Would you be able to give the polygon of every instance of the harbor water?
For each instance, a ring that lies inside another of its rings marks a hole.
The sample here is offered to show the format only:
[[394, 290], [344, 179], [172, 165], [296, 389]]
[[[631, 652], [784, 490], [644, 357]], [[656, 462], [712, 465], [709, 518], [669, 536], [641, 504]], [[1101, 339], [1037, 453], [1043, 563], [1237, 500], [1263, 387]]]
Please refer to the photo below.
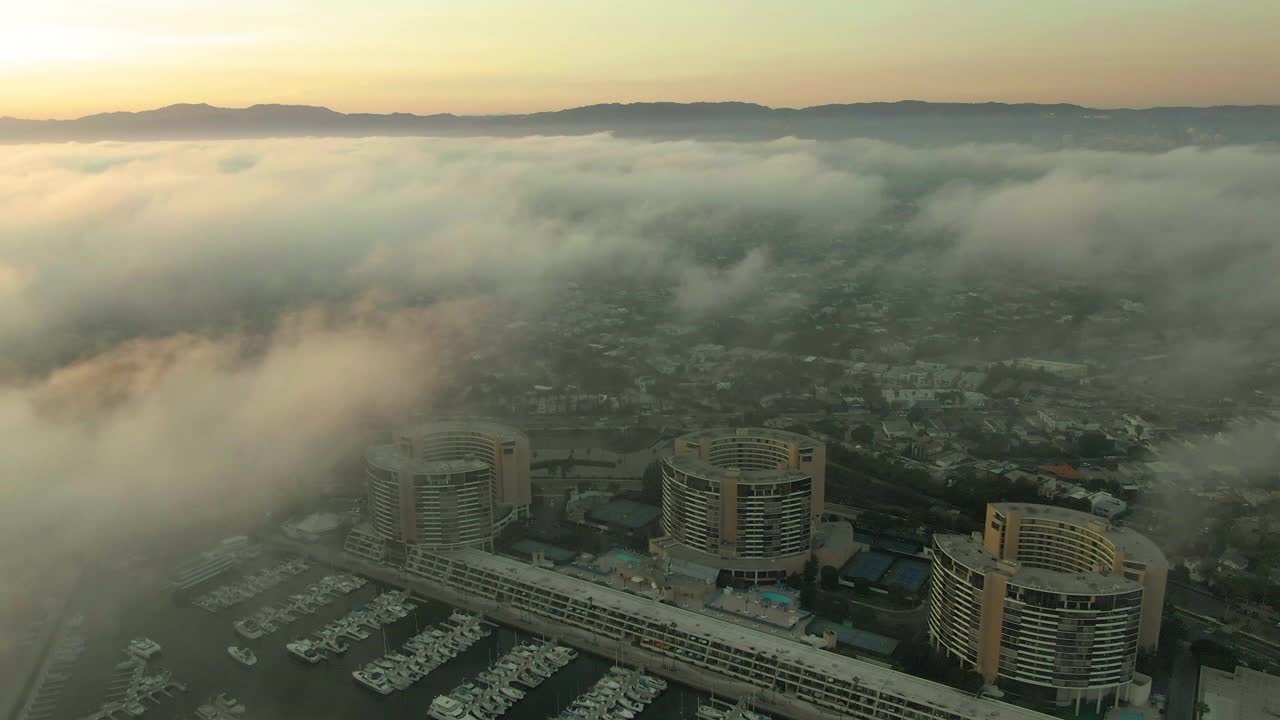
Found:
[[[268, 720], [315, 720], [321, 718], [424, 718], [433, 698], [471, 680], [515, 644], [535, 638], [501, 626], [408, 689], [383, 696], [355, 682], [351, 672], [397, 648], [417, 632], [447, 619], [454, 608], [415, 596], [416, 609], [406, 617], [352, 644], [348, 651], [309, 666], [286, 651], [286, 642], [307, 636], [388, 589], [373, 582], [264, 637], [249, 641], [236, 633], [231, 622], [296, 593], [337, 570], [317, 566], [244, 603], [213, 613], [190, 604], [190, 598], [176, 597], [158, 585], [146, 593], [126, 593], [84, 604], [87, 649], [70, 670], [71, 677], [58, 700], [58, 716], [73, 720], [93, 713], [119, 686], [119, 671], [114, 670], [131, 638], [144, 636], [159, 642], [163, 649], [149, 664], [168, 670], [189, 689], [148, 704], [147, 718], [189, 718], [200, 704], [218, 693], [228, 693], [246, 705], [245, 718]], [[514, 720], [540, 720], [555, 716], [615, 665], [612, 660], [580, 652], [578, 658], [527, 694], [502, 717]], [[637, 717], [644, 720], [691, 717], [704, 694], [674, 683]], [[259, 661], [252, 667], [241, 666], [226, 653], [230, 645], [252, 648]], [[232, 574], [207, 583], [206, 589], [236, 580]], [[255, 565], [259, 568], [277, 561], [273, 557]]]

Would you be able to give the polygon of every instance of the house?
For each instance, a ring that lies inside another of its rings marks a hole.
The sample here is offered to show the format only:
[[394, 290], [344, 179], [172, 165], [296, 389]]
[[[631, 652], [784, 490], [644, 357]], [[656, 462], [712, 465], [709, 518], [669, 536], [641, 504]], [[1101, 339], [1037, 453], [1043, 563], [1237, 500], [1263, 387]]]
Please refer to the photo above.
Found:
[[1249, 562], [1239, 550], [1229, 549], [1219, 557], [1219, 568], [1238, 572], [1246, 570], [1249, 566]]
[[915, 430], [911, 423], [904, 418], [888, 418], [882, 422], [882, 429], [887, 438], [891, 440], [898, 440], [912, 438], [915, 434]]
[[1092, 513], [1106, 518], [1111, 518], [1123, 512], [1127, 509], [1127, 504], [1125, 501], [1115, 497], [1106, 492], [1096, 492], [1089, 496], [1088, 499]]

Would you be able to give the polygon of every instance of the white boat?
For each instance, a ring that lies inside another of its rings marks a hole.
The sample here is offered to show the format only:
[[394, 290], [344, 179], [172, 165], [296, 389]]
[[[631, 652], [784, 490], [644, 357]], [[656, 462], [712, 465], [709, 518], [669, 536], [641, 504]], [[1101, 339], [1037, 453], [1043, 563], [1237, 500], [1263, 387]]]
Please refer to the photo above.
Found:
[[438, 696], [432, 702], [428, 709], [428, 715], [437, 720], [460, 720], [468, 715], [466, 706], [461, 702], [449, 696]]
[[292, 642], [286, 644], [286, 648], [290, 653], [307, 662], [313, 664], [318, 662], [324, 658], [311, 642], [307, 640], [301, 640]]
[[356, 681], [365, 686], [383, 695], [390, 694], [394, 689], [392, 685], [384, 674], [376, 670], [356, 670], [351, 673]]
[[225, 693], [219, 693], [214, 699], [214, 705], [221, 711], [234, 715], [240, 715], [244, 713], [247, 708], [235, 698]]
[[640, 679], [641, 684], [648, 687], [651, 687], [659, 691], [665, 690], [667, 686], [666, 681], [656, 677], [648, 675], [643, 675]]
[[724, 712], [709, 705], [700, 705], [697, 710], [696, 716], [705, 720], [723, 720], [727, 717]]
[[257, 622], [250, 618], [234, 621], [233, 625], [237, 633], [243, 637], [251, 640], [261, 638], [264, 634], [263, 630]]
[[542, 679], [524, 671], [515, 677], [512, 682], [520, 684], [531, 689], [533, 689], [542, 683]]
[[525, 693], [515, 688], [508, 686], [502, 686], [497, 691], [514, 702], [520, 700], [524, 697]]
[[254, 666], [257, 662], [256, 655], [249, 649], [236, 646], [228, 646], [227, 651], [230, 656], [238, 662], [247, 666]]
[[133, 655], [144, 659], [148, 659], [161, 651], [161, 647], [156, 641], [143, 637], [131, 640], [128, 647], [128, 652]]

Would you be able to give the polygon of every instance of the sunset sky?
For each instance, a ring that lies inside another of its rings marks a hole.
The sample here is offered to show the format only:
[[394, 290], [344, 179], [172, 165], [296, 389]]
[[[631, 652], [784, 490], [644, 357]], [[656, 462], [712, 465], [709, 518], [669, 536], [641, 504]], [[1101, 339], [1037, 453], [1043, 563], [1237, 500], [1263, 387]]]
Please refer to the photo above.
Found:
[[589, 0], [45, 0], [7, 4], [0, 17], [0, 116], [69, 117], [111, 110], [139, 110], [187, 101], [239, 107], [256, 103], [315, 104], [349, 112], [498, 113], [553, 109], [601, 102], [743, 100], [778, 106], [885, 100], [1072, 102], [1100, 106], [1280, 104], [1280, 3], [1263, 0], [1043, 0], [799, 0], [648, 0], [632, 2]]

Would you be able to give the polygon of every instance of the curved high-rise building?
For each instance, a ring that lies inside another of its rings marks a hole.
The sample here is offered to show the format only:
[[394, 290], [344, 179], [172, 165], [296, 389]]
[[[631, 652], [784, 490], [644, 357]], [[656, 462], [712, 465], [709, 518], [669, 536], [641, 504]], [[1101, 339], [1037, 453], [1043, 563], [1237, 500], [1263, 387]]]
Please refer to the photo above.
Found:
[[1138, 651], [1154, 649], [1158, 640], [1168, 564], [1162, 552], [1144, 536], [1084, 512], [1044, 505], [1001, 503], [989, 505], [983, 536], [935, 535], [928, 629], [934, 646], [974, 667], [989, 683], [998, 681], [1044, 690], [1060, 702], [1101, 699], [1115, 692], [1123, 692], [1133, 679]]
[[366, 453], [366, 474], [372, 530], [384, 540], [437, 549], [491, 546], [496, 529], [512, 518], [527, 514], [530, 499], [529, 444], [526, 435], [512, 428], [487, 421], [453, 420], [419, 424], [395, 433], [392, 443], [370, 447]]
[[654, 542], [656, 551], [727, 569], [736, 577], [752, 580], [776, 579], [802, 570], [809, 554], [824, 502], [825, 446], [815, 439], [794, 433], [764, 428], [729, 428], [696, 432], [676, 439], [673, 455], [661, 463], [663, 490], [663, 528], [666, 536]]

